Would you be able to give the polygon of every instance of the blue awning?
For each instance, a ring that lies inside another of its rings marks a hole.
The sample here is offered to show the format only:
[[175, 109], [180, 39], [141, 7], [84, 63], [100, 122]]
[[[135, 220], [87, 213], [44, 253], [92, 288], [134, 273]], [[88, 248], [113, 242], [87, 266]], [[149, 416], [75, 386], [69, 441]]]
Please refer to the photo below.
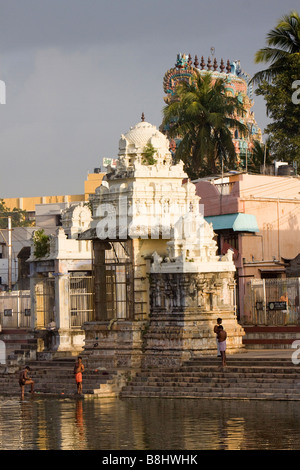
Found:
[[260, 232], [257, 224], [256, 217], [253, 215], [241, 213], [235, 213], [233, 214], [225, 214], [213, 216], [209, 216], [205, 217], [206, 222], [213, 224], [213, 229], [215, 230], [232, 229], [233, 231], [244, 232]]

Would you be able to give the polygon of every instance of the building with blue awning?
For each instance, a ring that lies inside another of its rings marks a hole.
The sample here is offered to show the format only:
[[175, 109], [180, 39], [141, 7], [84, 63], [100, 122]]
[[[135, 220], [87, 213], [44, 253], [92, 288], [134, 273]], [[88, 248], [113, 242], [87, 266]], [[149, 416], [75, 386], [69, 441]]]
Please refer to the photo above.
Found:
[[234, 213], [232, 214], [225, 214], [210, 216], [205, 217], [205, 219], [208, 223], [212, 223], [214, 231], [229, 229], [233, 230], [235, 232], [252, 232], [254, 233], [259, 232], [259, 229], [255, 215], [240, 213]]
[[229, 249], [233, 251], [233, 257], [236, 268], [237, 312], [241, 319], [246, 318], [251, 314], [250, 309], [245, 300], [248, 287], [252, 280], [281, 278], [287, 278], [286, 268], [288, 264], [286, 260], [295, 259], [300, 252], [300, 178], [296, 177], [241, 173], [229, 173], [223, 176], [209, 177], [194, 181], [197, 195], [200, 196], [201, 211], [206, 221], [212, 225], [217, 243], [219, 255], [225, 255]]

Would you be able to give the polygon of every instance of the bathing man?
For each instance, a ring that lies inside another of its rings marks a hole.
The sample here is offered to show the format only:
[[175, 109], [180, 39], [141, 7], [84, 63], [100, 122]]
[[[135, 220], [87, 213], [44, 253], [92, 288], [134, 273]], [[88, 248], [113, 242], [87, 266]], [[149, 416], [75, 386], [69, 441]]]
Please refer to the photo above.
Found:
[[19, 379], [19, 383], [21, 390], [21, 395], [23, 399], [24, 397], [24, 393], [25, 385], [31, 385], [31, 392], [33, 395], [34, 391], [34, 382], [28, 375], [28, 371], [30, 371], [30, 370], [29, 366], [27, 366], [20, 372]]
[[82, 358], [79, 356], [77, 361], [75, 364], [74, 369], [75, 379], [77, 386], [77, 393], [80, 394], [82, 393], [82, 374], [84, 371], [84, 366], [82, 362]]

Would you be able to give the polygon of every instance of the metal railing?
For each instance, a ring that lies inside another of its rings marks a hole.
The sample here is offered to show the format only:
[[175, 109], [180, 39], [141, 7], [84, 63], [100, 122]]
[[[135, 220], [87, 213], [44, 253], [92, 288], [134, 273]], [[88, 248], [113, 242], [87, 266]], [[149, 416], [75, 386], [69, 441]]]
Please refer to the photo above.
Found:
[[34, 289], [35, 301], [36, 323], [36, 328], [46, 328], [50, 323], [55, 321], [55, 282], [54, 278], [46, 278], [38, 281], [35, 285]]
[[93, 276], [84, 276], [72, 277], [72, 275], [69, 279], [69, 297], [70, 327], [72, 328], [81, 327], [85, 322], [92, 321], [94, 316], [94, 280]]
[[[70, 328], [77, 328], [82, 326], [84, 322], [91, 321], [94, 319], [94, 284], [92, 276], [80, 276], [76, 277], [70, 276], [68, 289], [69, 291], [69, 321]], [[26, 291], [17, 291], [0, 293], [0, 324], [3, 329], [12, 328], [28, 328], [32, 327], [31, 302], [30, 290]], [[48, 327], [51, 323], [56, 321], [55, 306], [55, 278], [45, 278], [37, 281], [34, 287], [34, 294], [36, 323], [34, 327], [43, 329]]]
[[285, 279], [254, 279], [249, 282], [246, 289], [245, 302], [246, 309], [245, 310], [246, 314], [242, 319], [242, 323], [256, 325], [279, 326], [300, 325], [300, 308], [299, 304], [300, 294], [300, 278], [287, 278]]
[[11, 328], [31, 328], [31, 308], [30, 291], [14, 291], [10, 292], [4, 292], [0, 293], [0, 321], [1, 327], [6, 329]]

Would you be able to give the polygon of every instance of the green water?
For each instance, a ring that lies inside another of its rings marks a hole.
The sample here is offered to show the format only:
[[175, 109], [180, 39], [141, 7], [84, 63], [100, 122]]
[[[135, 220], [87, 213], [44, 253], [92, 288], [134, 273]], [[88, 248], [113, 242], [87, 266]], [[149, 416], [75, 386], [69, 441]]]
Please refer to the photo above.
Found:
[[0, 450], [177, 450], [300, 450], [300, 402], [211, 400], [123, 399], [85, 399], [81, 400], [32, 397], [26, 395], [25, 399], [0, 397]]

